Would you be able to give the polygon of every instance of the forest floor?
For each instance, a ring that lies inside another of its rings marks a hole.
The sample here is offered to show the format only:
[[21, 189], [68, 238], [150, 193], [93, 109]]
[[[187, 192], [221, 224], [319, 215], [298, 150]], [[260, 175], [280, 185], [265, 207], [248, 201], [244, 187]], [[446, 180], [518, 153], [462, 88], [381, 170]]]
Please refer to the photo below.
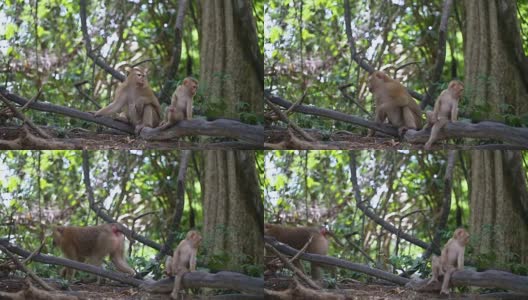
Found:
[[[340, 295], [348, 299], [389, 300], [420, 300], [461, 299], [504, 299], [501, 297], [482, 297], [482, 295], [473, 293], [456, 293], [452, 292], [449, 297], [443, 296], [436, 292], [419, 292], [400, 286], [376, 284], [372, 283], [367, 284], [353, 280], [341, 280], [335, 288], [330, 288], [320, 291], [313, 291], [321, 293], [321, 299], [330, 299], [332, 295], [336, 296]], [[265, 277], [265, 289], [276, 291], [286, 291], [292, 284], [291, 278]], [[523, 299], [514, 297], [509, 299]]]
[[221, 149], [256, 149], [251, 145], [226, 139], [212, 138], [188, 137], [163, 141], [148, 141], [131, 135], [112, 133], [97, 133], [83, 129], [74, 129], [67, 132], [59, 133], [53, 130], [44, 130], [49, 134], [57, 137], [50, 139], [44, 139], [33, 135], [29, 136], [22, 130], [18, 127], [0, 127], [0, 149], [7, 150], [13, 148], [8, 146], [8, 143], [16, 142], [17, 149], [66, 149], [109, 150], [137, 149], [141, 150], [154, 149], [161, 150], [184, 149], [198, 150]]
[[[124, 300], [141, 300], [145, 299], [154, 300], [170, 300], [170, 294], [158, 294], [142, 291], [137, 288], [107, 280], [100, 284], [95, 283], [84, 283], [76, 282], [63, 287], [60, 286], [60, 281], [56, 279], [42, 279], [48, 284], [58, 290], [50, 292], [43, 291], [37, 284], [32, 284], [32, 288], [28, 289], [26, 279], [9, 277], [10, 278], [0, 278], [0, 292], [9, 293], [16, 293], [20, 291], [26, 291], [25, 297], [17, 298], [18, 299], [59, 299], [60, 296], [69, 296], [73, 299], [101, 299]], [[182, 292], [182, 298], [191, 299], [200, 298], [200, 296], [194, 296], [187, 290], [185, 296]], [[41, 294], [35, 295], [34, 290]], [[8, 298], [3, 298], [0, 294], [0, 299], [10, 299]]]
[[[424, 150], [424, 143], [411, 143], [403, 141], [397, 138], [379, 133], [372, 137], [369, 137], [365, 134], [351, 132], [342, 130], [333, 132], [324, 133], [319, 130], [305, 130], [310, 136], [317, 140], [316, 142], [310, 142], [298, 137], [292, 137], [288, 130], [273, 128], [274, 129], [267, 128], [265, 131], [265, 140], [267, 149], [303, 149], [334, 150], [332, 149], [365, 150]], [[456, 139], [442, 140], [433, 144], [430, 150], [479, 150], [523, 149], [527, 148], [513, 145], [509, 145], [500, 143], [493, 144], [489, 143], [477, 144], [479, 142], [468, 138], [466, 139]]]

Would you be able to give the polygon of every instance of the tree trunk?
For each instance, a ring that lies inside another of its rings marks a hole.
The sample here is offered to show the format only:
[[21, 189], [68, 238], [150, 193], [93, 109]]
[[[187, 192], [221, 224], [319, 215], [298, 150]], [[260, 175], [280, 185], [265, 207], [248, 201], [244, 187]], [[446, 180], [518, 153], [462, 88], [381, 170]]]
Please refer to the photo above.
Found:
[[[473, 239], [474, 254], [492, 254], [496, 255], [497, 263], [501, 264], [513, 261], [527, 262], [528, 257], [521, 255], [528, 252], [528, 226], [523, 217], [524, 211], [520, 208], [522, 199], [513, 185], [514, 181], [508, 173], [508, 165], [505, 160], [505, 156], [511, 156], [512, 152], [490, 151], [475, 151], [471, 152], [472, 166], [471, 170], [472, 190], [470, 203], [471, 215], [470, 221], [472, 234], [478, 238]], [[484, 263], [493, 263], [491, 260]]]
[[[482, 106], [487, 105], [491, 112], [482, 118], [502, 119], [505, 114], [519, 115], [527, 112], [527, 87], [523, 77], [524, 71], [523, 66], [524, 55], [518, 55], [520, 37], [519, 28], [514, 1], [475, 1], [465, 0], [466, 19], [465, 36], [465, 69], [466, 97], [469, 101], [468, 108], [483, 111]], [[471, 198], [470, 202], [471, 216], [470, 224], [475, 248], [474, 254], [496, 254], [497, 262], [491, 256], [483, 263], [502, 264], [514, 261], [526, 263], [528, 259], [523, 253], [527, 253], [528, 245], [528, 224], [523, 217], [523, 209], [520, 209], [527, 200], [514, 186], [512, 176], [516, 177], [508, 170], [512, 165], [510, 158], [516, 154], [512, 152], [490, 151], [472, 151], [471, 156]], [[509, 107], [507, 111], [499, 111], [505, 104]]]
[[[209, 115], [237, 118], [241, 112], [253, 113], [260, 117], [263, 113], [263, 85], [259, 78], [259, 70], [247, 49], [254, 49], [257, 39], [256, 35], [248, 40], [247, 29], [242, 28], [240, 20], [241, 16], [248, 16], [247, 12], [242, 10], [252, 9], [249, 0], [244, 7], [240, 7], [235, 0], [216, 0], [214, 1], [202, 1], [202, 20], [201, 33], [202, 37], [201, 50], [201, 56], [200, 85], [205, 89], [205, 98], [208, 102], [207, 107]], [[242, 105], [243, 101], [249, 105]], [[253, 18], [253, 26], [256, 26]]]
[[240, 271], [242, 263], [263, 264], [263, 243], [262, 232], [263, 220], [261, 212], [262, 201], [256, 169], [254, 153], [249, 151], [205, 151], [205, 160], [204, 221], [204, 232], [210, 242], [204, 247], [208, 247], [207, 252], [213, 255], [222, 253], [228, 260], [225, 267], [229, 270]]

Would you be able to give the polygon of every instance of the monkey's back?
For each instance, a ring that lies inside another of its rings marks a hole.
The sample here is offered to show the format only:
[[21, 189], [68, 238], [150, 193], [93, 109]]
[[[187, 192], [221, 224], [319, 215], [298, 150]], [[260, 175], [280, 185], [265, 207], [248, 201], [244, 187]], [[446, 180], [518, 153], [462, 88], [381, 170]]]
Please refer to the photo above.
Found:
[[304, 246], [310, 239], [313, 236], [311, 244], [307, 247], [306, 252], [320, 254], [326, 254], [328, 249], [328, 240], [321, 234], [317, 228], [309, 227], [292, 227], [277, 225], [268, 226], [265, 234], [275, 237], [280, 242], [288, 245], [298, 250], [303, 248]]

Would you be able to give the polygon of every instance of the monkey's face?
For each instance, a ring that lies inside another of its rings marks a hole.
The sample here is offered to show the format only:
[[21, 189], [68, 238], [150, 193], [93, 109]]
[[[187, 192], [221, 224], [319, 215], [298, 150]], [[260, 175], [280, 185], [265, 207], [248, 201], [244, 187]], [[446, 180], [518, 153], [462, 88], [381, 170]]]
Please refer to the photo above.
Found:
[[463, 245], [466, 245], [469, 241], [470, 236], [468, 232], [465, 230], [461, 228], [460, 228], [456, 230], [454, 235], [457, 240]]
[[384, 76], [386, 76], [383, 72], [377, 71], [375, 71], [370, 75], [368, 83], [368, 87], [370, 92], [374, 92], [380, 85], [383, 80], [384, 80]]
[[139, 87], [143, 87], [145, 85], [146, 79], [145, 73], [144, 73], [140, 71], [136, 70], [135, 72], [136, 80], [136, 85]]
[[462, 96], [464, 90], [464, 86], [463, 86], [459, 84], [455, 84], [454, 89], [456, 97], [459, 98]]
[[195, 82], [191, 80], [189, 80], [184, 84], [187, 86], [189, 93], [191, 96], [195, 96], [196, 93], [198, 88], [198, 84]]

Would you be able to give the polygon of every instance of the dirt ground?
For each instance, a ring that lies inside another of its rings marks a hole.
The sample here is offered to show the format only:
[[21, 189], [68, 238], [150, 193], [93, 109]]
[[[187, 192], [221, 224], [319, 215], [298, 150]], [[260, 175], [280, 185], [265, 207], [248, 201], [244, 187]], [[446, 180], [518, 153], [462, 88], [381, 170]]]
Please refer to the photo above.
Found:
[[[136, 300], [170, 300], [169, 294], [157, 294], [145, 292], [137, 288], [111, 281], [107, 281], [101, 284], [93, 283], [82, 283], [78, 282], [70, 284], [66, 286], [61, 286], [61, 281], [54, 279], [42, 279], [48, 284], [58, 290], [51, 292], [43, 292], [42, 287], [32, 282], [32, 291], [36, 289], [40, 292], [44, 293], [37, 298], [32, 294], [24, 299], [47, 299], [53, 300], [60, 299], [61, 296], [73, 296], [73, 299], [89, 299]], [[28, 285], [25, 278], [11, 278], [0, 278], [0, 292], [15, 293], [23, 290], [28, 291]], [[190, 290], [186, 290], [185, 293], [180, 293], [181, 299], [206, 299], [207, 297], [196, 294]], [[5, 298], [0, 295], [0, 299], [10, 299]], [[198, 289], [195, 293], [201, 293]]]
[[[292, 138], [286, 129], [266, 128], [265, 133], [266, 149], [317, 149], [321, 150], [332, 149], [363, 150], [361, 149], [374, 150], [424, 150], [424, 144], [419, 143], [415, 144], [402, 141], [394, 137], [378, 134], [372, 137], [368, 137], [364, 134], [348, 132], [342, 130], [327, 134], [317, 130], [305, 130], [318, 142], [309, 142], [299, 138]], [[442, 140], [432, 145], [431, 150], [475, 150], [479, 149], [484, 150], [519, 149], [525, 149], [525, 148], [512, 145], [487, 143], [489, 144], [476, 144], [476, 141], [469, 145], [470, 139], [465, 139], [464, 142], [469, 144], [461, 144], [462, 140], [457, 141], [452, 140]]]
[[257, 147], [246, 143], [234, 141], [228, 139], [214, 138], [189, 137], [164, 141], [149, 141], [130, 135], [121, 134], [117, 132], [107, 133], [98, 133], [81, 129], [73, 129], [66, 132], [57, 133], [55, 130], [44, 130], [53, 136], [59, 136], [52, 139], [43, 139], [36, 136], [28, 137], [20, 127], [0, 127], [0, 150], [7, 150], [11, 148], [5, 143], [7, 141], [12, 142], [19, 138], [20, 149], [66, 149], [107, 150], [116, 149], [114, 150], [135, 149], [141, 150], [154, 149], [162, 150], [183, 149], [199, 150], [220, 149], [238, 149], [242, 150], [247, 149], [251, 150]]
[[[440, 295], [435, 292], [418, 292], [401, 286], [387, 285], [372, 283], [367, 284], [353, 280], [341, 280], [334, 289], [325, 289], [320, 292], [332, 294], [325, 294], [321, 299], [327, 299], [331, 295], [342, 295], [347, 299], [360, 300], [358, 299], [377, 300], [423, 300], [450, 299], [514, 299], [518, 300], [527, 299], [526, 296], [512, 295], [504, 293], [482, 295], [473, 290], [471, 293], [458, 293], [452, 291], [449, 297]], [[276, 291], [286, 291], [292, 284], [291, 278], [265, 277], [265, 289]]]

